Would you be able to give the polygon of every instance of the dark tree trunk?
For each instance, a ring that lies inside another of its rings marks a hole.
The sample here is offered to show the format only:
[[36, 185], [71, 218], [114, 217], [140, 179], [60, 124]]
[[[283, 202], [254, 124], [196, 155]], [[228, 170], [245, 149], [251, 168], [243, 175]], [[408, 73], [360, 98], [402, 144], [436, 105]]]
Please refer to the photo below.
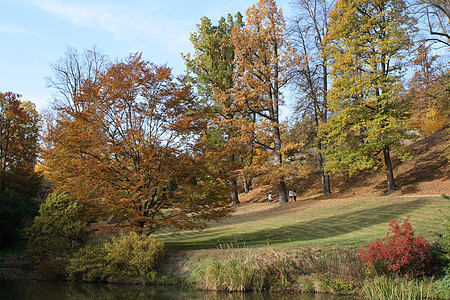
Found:
[[393, 169], [390, 156], [390, 151], [389, 146], [385, 146], [383, 149], [384, 162], [385, 166], [385, 170], [387, 177], [387, 189], [385, 193], [390, 194], [394, 191], [396, 187], [394, 178]]
[[[231, 195], [230, 193], [231, 203], [234, 204], [238, 204], [240, 203], [238, 195], [238, 188], [237, 181], [235, 178], [231, 178], [233, 179], [230, 179], [229, 184], [231, 187]], [[233, 154], [229, 156], [228, 159], [231, 165], [235, 162], [236, 159], [234, 154]]]
[[287, 194], [286, 190], [286, 186], [285, 181], [280, 181], [279, 186], [278, 184], [279, 198], [279, 204], [283, 204], [287, 202], [288, 202]]
[[320, 140], [319, 141], [318, 145], [319, 151], [319, 164], [321, 173], [323, 190], [323, 195], [327, 196], [330, 195], [331, 195], [330, 180], [330, 176], [324, 170], [324, 157], [322, 153], [321, 152], [322, 148], [322, 144]]
[[[278, 125], [275, 129], [274, 144], [274, 155], [275, 165], [280, 166], [282, 163], [282, 154], [280, 153], [281, 149], [281, 136], [280, 131]], [[283, 178], [282, 177], [278, 185], [279, 197], [279, 204], [282, 204], [288, 202], [288, 200], [286, 190], [286, 186], [285, 182]]]
[[252, 178], [247, 178], [247, 176], [244, 176], [243, 181], [244, 188], [244, 192], [247, 193], [251, 190], [252, 186]]
[[238, 204], [240, 203], [238, 195], [238, 191], [237, 180], [233, 179], [231, 181], [230, 179], [230, 184], [232, 187], [231, 196], [230, 194], [232, 204]]
[[322, 174], [323, 193], [325, 196], [331, 195], [330, 182], [330, 176], [327, 174], [322, 170], [321, 172]]

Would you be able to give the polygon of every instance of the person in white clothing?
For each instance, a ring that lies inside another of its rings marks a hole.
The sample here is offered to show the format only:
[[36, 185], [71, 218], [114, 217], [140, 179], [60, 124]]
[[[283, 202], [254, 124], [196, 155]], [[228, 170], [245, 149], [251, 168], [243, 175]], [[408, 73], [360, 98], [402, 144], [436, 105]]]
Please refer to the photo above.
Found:
[[289, 193], [289, 200], [292, 201], [293, 201], [293, 198], [294, 194], [292, 190], [290, 190]]

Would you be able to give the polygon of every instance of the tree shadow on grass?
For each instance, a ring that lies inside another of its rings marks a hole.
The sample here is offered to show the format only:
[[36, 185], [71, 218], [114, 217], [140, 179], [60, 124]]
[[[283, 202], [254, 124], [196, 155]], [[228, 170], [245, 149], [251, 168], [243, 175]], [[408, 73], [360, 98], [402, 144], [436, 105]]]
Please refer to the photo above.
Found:
[[190, 249], [214, 248], [221, 245], [233, 244], [237, 241], [250, 247], [266, 246], [269, 240], [272, 245], [300, 241], [298, 242], [330, 238], [358, 231], [364, 228], [383, 223], [386, 223], [386, 233], [387, 231], [387, 222], [393, 219], [415, 210], [425, 205], [429, 201], [425, 199], [419, 199], [417, 200], [392, 204], [369, 209], [322, 218], [317, 219], [310, 221], [299, 222], [291, 225], [261, 230], [256, 232], [242, 234], [236, 233], [200, 241], [173, 243], [169, 243], [170, 247]]

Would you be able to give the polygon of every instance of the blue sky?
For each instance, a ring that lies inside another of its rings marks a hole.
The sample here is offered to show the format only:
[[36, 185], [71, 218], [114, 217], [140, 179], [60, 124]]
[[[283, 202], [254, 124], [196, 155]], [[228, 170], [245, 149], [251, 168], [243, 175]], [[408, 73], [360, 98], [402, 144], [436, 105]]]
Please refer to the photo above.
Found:
[[[200, 22], [201, 17], [206, 16], [215, 22], [222, 16], [239, 11], [244, 15], [246, 9], [257, 2], [257, 0], [193, 0], [78, 0], [0, 0], [0, 92], [11, 91], [22, 95], [22, 99], [34, 102], [40, 111], [48, 106], [51, 99], [52, 89], [45, 87], [45, 77], [52, 76], [50, 65], [64, 55], [67, 45], [81, 49], [91, 48], [95, 45], [112, 59], [121, 59], [135, 52], [142, 52], [144, 58], [158, 64], [167, 64], [173, 68], [175, 75], [184, 72], [184, 65], [180, 53], [192, 52], [192, 47], [189, 41], [189, 34], [195, 31], [195, 25]], [[278, 0], [277, 4], [285, 13], [285, 17], [289, 17], [290, 0]]]

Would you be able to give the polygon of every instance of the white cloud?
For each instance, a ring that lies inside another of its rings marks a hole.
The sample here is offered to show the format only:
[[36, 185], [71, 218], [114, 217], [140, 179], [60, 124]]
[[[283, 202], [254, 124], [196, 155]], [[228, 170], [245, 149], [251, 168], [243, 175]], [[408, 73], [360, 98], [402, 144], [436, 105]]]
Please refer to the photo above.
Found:
[[78, 26], [83, 27], [103, 30], [112, 34], [117, 42], [129, 42], [138, 41], [144, 39], [154, 40], [155, 48], [162, 48], [172, 52], [178, 51], [181, 45], [186, 45], [188, 41], [190, 23], [182, 20], [170, 14], [170, 3], [158, 1], [128, 1], [119, 3], [112, 1], [82, 1], [52, 0], [32, 0], [33, 4], [41, 10], [69, 20]]
[[0, 32], [3, 32], [11, 34], [17, 34], [30, 35], [34, 35], [33, 33], [23, 28], [11, 23], [7, 23], [9, 24], [0, 24]]

